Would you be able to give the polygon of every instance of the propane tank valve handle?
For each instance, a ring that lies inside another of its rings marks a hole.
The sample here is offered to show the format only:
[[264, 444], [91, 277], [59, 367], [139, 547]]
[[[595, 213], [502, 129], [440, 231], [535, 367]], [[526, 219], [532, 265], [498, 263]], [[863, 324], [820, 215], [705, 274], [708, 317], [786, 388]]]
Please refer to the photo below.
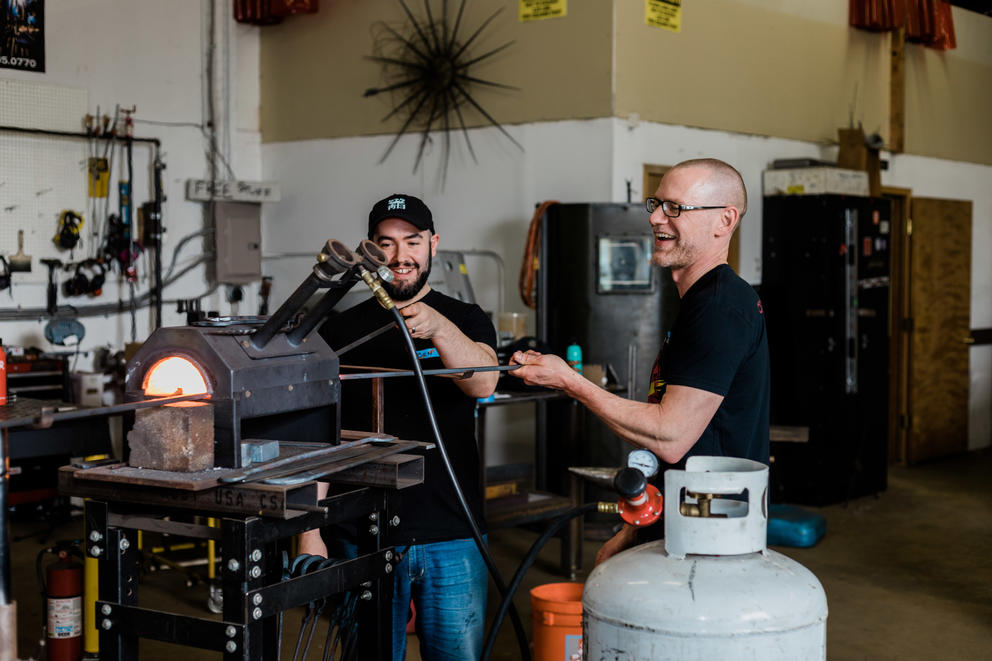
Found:
[[643, 472], [636, 468], [629, 467], [619, 470], [616, 474], [613, 482], [614, 488], [621, 497], [630, 500], [637, 500], [643, 494], [647, 487], [647, 479]]

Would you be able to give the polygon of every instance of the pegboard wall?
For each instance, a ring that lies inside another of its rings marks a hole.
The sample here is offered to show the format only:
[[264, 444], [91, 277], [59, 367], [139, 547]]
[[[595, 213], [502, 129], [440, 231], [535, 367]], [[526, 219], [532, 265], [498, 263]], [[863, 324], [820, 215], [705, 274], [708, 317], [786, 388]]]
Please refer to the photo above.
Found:
[[[92, 248], [88, 193], [87, 166], [90, 146], [83, 140], [0, 131], [0, 253], [7, 257], [17, 252], [17, 230], [24, 230], [24, 253], [32, 257], [31, 273], [14, 273], [14, 282], [47, 282], [48, 270], [39, 260], [47, 257], [70, 261], [70, 252], [59, 249], [53, 242], [62, 211], [70, 209], [84, 216], [82, 239], [73, 252], [72, 261], [87, 257]], [[81, 131], [88, 104], [88, 90], [0, 79], [0, 125], [74, 132]]]

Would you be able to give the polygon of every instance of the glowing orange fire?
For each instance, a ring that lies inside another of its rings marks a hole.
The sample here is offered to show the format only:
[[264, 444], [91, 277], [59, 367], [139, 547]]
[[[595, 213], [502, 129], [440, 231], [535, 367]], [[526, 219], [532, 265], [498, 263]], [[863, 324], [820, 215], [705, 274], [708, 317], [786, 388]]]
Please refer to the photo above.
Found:
[[208, 393], [208, 388], [206, 382], [200, 370], [190, 360], [176, 356], [161, 359], [153, 365], [146, 375], [144, 382], [144, 391], [146, 396], [171, 396], [201, 394]]

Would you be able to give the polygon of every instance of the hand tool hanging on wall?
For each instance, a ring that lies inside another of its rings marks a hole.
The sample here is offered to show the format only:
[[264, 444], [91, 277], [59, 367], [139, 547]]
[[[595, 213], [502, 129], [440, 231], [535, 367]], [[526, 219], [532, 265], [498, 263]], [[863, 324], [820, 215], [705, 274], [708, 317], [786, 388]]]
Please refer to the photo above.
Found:
[[162, 292], [163, 284], [161, 252], [162, 248], [162, 235], [165, 231], [162, 216], [162, 204], [164, 200], [162, 182], [162, 172], [166, 166], [162, 160], [158, 149], [156, 147], [153, 165], [153, 181], [154, 197], [150, 204], [143, 205], [146, 210], [144, 240], [146, 244], [154, 250], [153, 281], [151, 291], [152, 305], [155, 311], [154, 320], [154, 328], [162, 327]]
[[137, 271], [134, 262], [138, 254], [135, 250], [132, 209], [131, 186], [133, 179], [133, 121], [130, 115], [137, 109], [133, 107], [129, 109], [120, 109], [125, 115], [124, 144], [127, 172], [127, 178], [119, 181], [119, 216], [122, 229], [123, 241], [127, 246], [121, 260], [123, 273], [129, 282], [134, 282], [137, 277]]
[[272, 276], [263, 276], [258, 293], [259, 301], [258, 316], [267, 316], [269, 313], [269, 300], [271, 292], [272, 282]]
[[58, 284], [56, 280], [56, 275], [57, 271], [63, 264], [61, 260], [55, 259], [40, 259], [41, 263], [48, 267], [47, 309], [48, 316], [54, 316], [57, 310]]
[[23, 250], [24, 240], [24, 233], [22, 229], [18, 229], [18, 252], [10, 256], [9, 264], [11, 272], [30, 272], [32, 268], [32, 257], [25, 254]]

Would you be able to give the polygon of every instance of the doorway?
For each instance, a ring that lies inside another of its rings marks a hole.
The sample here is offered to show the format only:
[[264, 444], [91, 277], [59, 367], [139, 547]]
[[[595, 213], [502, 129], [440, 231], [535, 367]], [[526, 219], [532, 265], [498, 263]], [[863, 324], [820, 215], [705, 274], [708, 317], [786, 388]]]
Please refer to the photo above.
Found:
[[889, 462], [908, 465], [966, 451], [968, 442], [969, 346], [973, 342], [970, 331], [970, 300], [972, 203], [968, 201], [913, 197], [910, 189], [882, 187], [882, 195], [892, 200], [892, 247], [890, 311], [890, 339]]

